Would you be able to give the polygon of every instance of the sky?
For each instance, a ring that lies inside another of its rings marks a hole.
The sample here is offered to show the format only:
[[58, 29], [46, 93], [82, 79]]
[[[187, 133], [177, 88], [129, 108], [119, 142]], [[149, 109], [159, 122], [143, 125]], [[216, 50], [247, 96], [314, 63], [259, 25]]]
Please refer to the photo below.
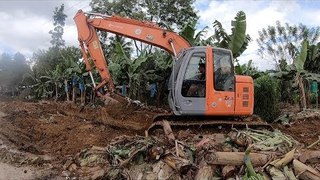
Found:
[[[253, 40], [249, 45], [247, 50], [240, 57], [240, 63], [245, 63], [252, 59], [255, 66], [262, 70], [272, 69], [274, 66], [271, 60], [262, 60], [257, 54], [258, 47], [256, 43], [258, 36], [258, 31], [270, 25], [274, 25], [278, 19], [281, 23], [297, 24], [302, 23], [308, 26], [312, 27], [320, 25], [320, 0], [302, 0], [298, 1], [290, 0], [266, 0], [214, 0], [196, 0], [194, 4], [199, 16], [198, 27], [200, 29], [206, 26], [212, 27], [212, 23], [216, 20], [221, 22], [225, 30], [231, 32], [231, 20], [233, 20], [237, 12], [241, 10], [246, 13], [247, 21], [247, 32]], [[77, 35], [77, 31], [72, 19], [79, 8], [85, 11], [91, 11], [89, 4], [91, 0], [0, 0], [0, 53], [5, 52], [12, 54], [19, 52], [30, 58], [33, 53], [41, 49], [47, 49], [50, 45], [51, 38], [49, 32], [53, 27], [52, 15], [55, 7], [60, 6], [63, 2], [65, 5], [65, 14], [68, 16], [66, 20], [65, 32], [62, 38], [66, 41], [66, 45], [71, 45], [78, 46]], [[207, 36], [209, 36], [212, 31], [209, 30]]]

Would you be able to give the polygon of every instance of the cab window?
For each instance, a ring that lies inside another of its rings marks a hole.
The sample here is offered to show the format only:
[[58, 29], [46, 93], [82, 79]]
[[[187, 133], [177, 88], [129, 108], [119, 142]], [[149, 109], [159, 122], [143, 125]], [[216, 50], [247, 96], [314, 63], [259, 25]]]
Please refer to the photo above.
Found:
[[234, 91], [234, 72], [232, 64], [232, 60], [231, 57], [230, 52], [215, 50], [213, 50], [214, 68], [214, 87], [216, 91]]
[[182, 92], [181, 92], [184, 97], [205, 97], [205, 88], [206, 82], [205, 84], [206, 76], [206, 72], [205, 74], [206, 68], [206, 57], [205, 53], [194, 53], [191, 57], [187, 66], [184, 76], [182, 87]]

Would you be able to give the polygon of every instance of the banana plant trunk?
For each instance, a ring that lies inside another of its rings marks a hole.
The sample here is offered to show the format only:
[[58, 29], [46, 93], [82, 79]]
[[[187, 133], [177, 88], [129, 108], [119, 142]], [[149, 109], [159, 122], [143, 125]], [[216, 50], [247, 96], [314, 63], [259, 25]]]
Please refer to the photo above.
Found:
[[72, 88], [72, 102], [75, 103], [76, 101], [76, 90], [74, 85]]
[[86, 95], [85, 90], [82, 90], [81, 93], [80, 102], [81, 100], [81, 105], [85, 105], [85, 93]]
[[301, 76], [302, 75], [297, 75], [298, 85], [299, 85], [300, 101], [300, 110], [305, 110], [307, 107], [305, 92], [304, 87], [303, 80]]
[[58, 99], [58, 85], [59, 84], [55, 83], [55, 101], [59, 100]]
[[67, 99], [65, 100], [70, 101], [69, 93], [68, 90], [68, 86], [67, 79], [64, 79], [65, 92], [66, 94]]

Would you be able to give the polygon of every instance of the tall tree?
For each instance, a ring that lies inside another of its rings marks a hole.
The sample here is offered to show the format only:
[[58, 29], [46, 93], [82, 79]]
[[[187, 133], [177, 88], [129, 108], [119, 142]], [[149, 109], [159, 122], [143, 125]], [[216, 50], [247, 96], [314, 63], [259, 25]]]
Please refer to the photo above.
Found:
[[25, 74], [30, 72], [30, 68], [27, 63], [25, 56], [18, 52], [12, 57], [5, 53], [3, 53], [0, 59], [0, 83], [1, 89], [8, 91], [10, 88], [14, 93], [14, 89], [16, 89], [21, 85]]
[[12, 58], [9, 54], [5, 53], [2, 53], [0, 59], [0, 89], [3, 91], [7, 91], [8, 87], [9, 89], [9, 84], [11, 80], [12, 72]]
[[156, 0], [158, 1], [150, 0], [114, 0], [110, 1], [100, 0], [92, 0], [90, 4], [93, 11], [105, 14], [115, 14], [136, 19], [141, 20], [145, 20], [155, 22], [161, 27], [164, 27], [172, 29], [182, 29], [187, 23], [192, 22], [198, 19], [198, 17], [194, 8], [193, 5], [194, 0]]
[[[194, 0], [159, 0], [155, 1], [151, 0], [114, 0], [110, 1], [100, 0], [92, 0], [90, 4], [93, 12], [98, 12], [104, 14], [114, 14], [139, 20], [144, 21], [149, 21], [156, 22], [159, 26], [163, 28], [177, 30], [181, 30], [185, 25], [198, 19], [196, 12], [192, 4], [193, 4]], [[100, 32], [101, 36], [102, 42], [107, 42], [107, 44], [103, 44], [103, 49], [107, 49], [108, 45], [112, 43], [107, 39], [113, 36], [107, 37], [107, 32]], [[137, 56], [141, 53], [145, 46], [133, 40]], [[112, 52], [115, 49], [111, 49]]]
[[286, 22], [284, 26], [279, 22], [281, 21], [277, 21], [275, 26], [268, 26], [267, 28], [263, 28], [259, 33], [259, 38], [257, 39], [258, 47], [259, 45], [258, 54], [262, 57], [260, 58], [271, 60], [275, 63], [277, 69], [281, 70], [279, 63], [281, 61], [285, 61], [289, 64], [293, 63], [295, 58], [299, 52], [303, 40], [307, 40], [310, 44], [314, 44], [318, 41], [320, 33], [320, 27], [313, 27], [309, 28], [305, 25], [301, 24], [297, 25], [291, 25]]
[[50, 33], [51, 35], [52, 40], [50, 42], [53, 48], [58, 48], [58, 49], [65, 46], [65, 42], [62, 38], [64, 31], [63, 27], [65, 26], [65, 19], [68, 17], [66, 16], [68, 15], [64, 14], [64, 5], [63, 3], [60, 7], [56, 7], [54, 11], [53, 20], [54, 29], [49, 31], [49, 35]]

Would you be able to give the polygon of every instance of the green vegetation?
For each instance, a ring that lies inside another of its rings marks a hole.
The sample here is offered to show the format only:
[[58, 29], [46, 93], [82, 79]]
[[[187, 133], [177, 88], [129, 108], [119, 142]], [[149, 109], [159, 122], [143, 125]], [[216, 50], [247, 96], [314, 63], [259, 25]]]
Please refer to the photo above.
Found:
[[273, 122], [278, 116], [280, 112], [279, 105], [279, 100], [280, 96], [279, 91], [279, 82], [268, 75], [265, 75], [258, 78], [254, 81], [255, 83], [255, 95], [254, 100], [255, 98], [254, 112], [259, 115], [263, 119], [269, 122]]

